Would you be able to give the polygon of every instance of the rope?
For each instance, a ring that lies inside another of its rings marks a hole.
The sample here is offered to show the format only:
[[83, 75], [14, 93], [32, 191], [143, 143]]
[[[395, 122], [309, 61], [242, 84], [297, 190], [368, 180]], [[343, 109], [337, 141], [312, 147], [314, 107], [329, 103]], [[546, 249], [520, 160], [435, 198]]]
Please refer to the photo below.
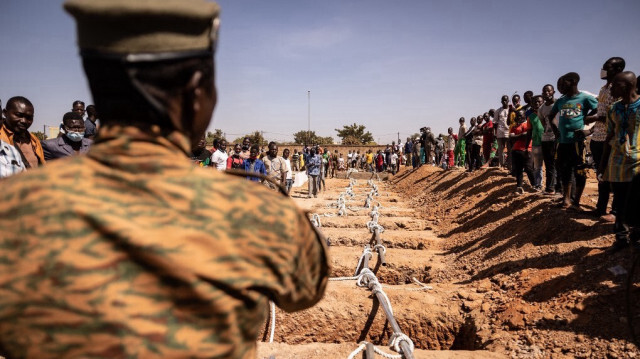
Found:
[[368, 221], [370, 222], [367, 222], [367, 228], [369, 229], [370, 233], [373, 233], [375, 229], [379, 229], [378, 230], [380, 234], [384, 232], [384, 227], [383, 227], [376, 222], [372, 221]]
[[361, 352], [361, 351], [365, 349], [366, 345], [367, 344], [363, 343], [359, 345], [357, 349], [352, 352], [347, 358], [348, 359], [354, 359], [357, 354]]
[[[359, 259], [356, 269], [356, 271], [355, 275], [358, 276], [359, 276], [358, 270], [363, 262], [364, 261], [364, 257], [368, 255], [370, 260], [373, 256], [373, 255], [370, 249], [366, 247], [365, 247], [362, 254]], [[361, 271], [360, 274], [362, 273]]]
[[390, 313], [393, 314], [393, 309], [391, 305], [390, 301], [388, 297], [382, 288], [382, 286], [373, 272], [369, 268], [365, 268], [360, 272], [360, 276], [355, 284], [360, 287], [368, 287], [372, 292], [374, 294], [380, 293], [385, 300], [389, 308]]
[[347, 213], [346, 208], [344, 202], [340, 205], [338, 212], [338, 216], [347, 216]]
[[[401, 359], [403, 355], [396, 355], [387, 353], [378, 348], [379, 347], [374, 346], [374, 352], [379, 355], [385, 358], [392, 359]], [[352, 359], [361, 352], [365, 349], [368, 342], [364, 341], [358, 346], [358, 348], [351, 353], [348, 357], [347, 359]]]
[[270, 302], [270, 306], [271, 318], [270, 322], [271, 322], [270, 328], [270, 332], [269, 343], [273, 343], [275, 328], [276, 313], [275, 309], [275, 305], [271, 300]]
[[313, 215], [312, 213], [312, 217], [310, 221], [314, 227], [319, 228], [321, 227], [320, 217], [318, 214], [314, 213]]
[[332, 281], [343, 281], [352, 280], [356, 280], [360, 277], [358, 276], [354, 276], [352, 277], [332, 277], [327, 280]]
[[410, 350], [412, 353], [414, 350], [414, 344], [410, 338], [405, 334], [400, 332], [394, 332], [391, 337], [391, 339], [389, 345], [393, 350], [399, 353], [402, 353], [402, 349], [400, 348], [400, 344], [403, 340], [409, 344]]

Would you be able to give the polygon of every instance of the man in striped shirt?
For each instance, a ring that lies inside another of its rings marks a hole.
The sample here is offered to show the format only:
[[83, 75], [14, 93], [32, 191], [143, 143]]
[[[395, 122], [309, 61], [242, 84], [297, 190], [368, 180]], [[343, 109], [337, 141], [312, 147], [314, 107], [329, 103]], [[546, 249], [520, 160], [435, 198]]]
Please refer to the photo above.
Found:
[[[620, 99], [612, 97], [611, 92], [612, 81], [615, 76], [624, 70], [625, 66], [625, 60], [619, 57], [612, 57], [605, 62], [601, 71], [601, 78], [607, 81], [600, 91], [598, 97], [597, 115], [589, 117], [585, 119], [585, 124], [596, 121], [591, 130], [592, 135], [590, 143], [590, 148], [595, 164], [595, 168], [599, 168], [599, 163], [601, 159], [607, 134], [606, 117], [606, 113], [611, 105]], [[603, 181], [598, 184], [598, 201], [595, 210], [591, 213], [598, 217], [603, 216], [603, 220], [610, 222], [615, 221], [615, 210], [611, 214], [607, 215], [606, 210], [609, 199], [611, 185], [607, 181]], [[618, 202], [620, 198], [614, 198], [613, 201]]]
[[640, 98], [636, 90], [637, 80], [635, 74], [627, 71], [616, 75], [612, 82], [611, 95], [615, 98], [621, 98], [621, 100], [613, 104], [607, 112], [607, 134], [603, 156], [598, 173], [603, 173], [598, 180], [611, 182], [615, 198], [625, 199], [614, 203], [616, 218], [614, 228], [616, 236], [616, 241], [613, 246], [612, 251], [619, 250], [627, 246], [629, 240], [636, 247], [640, 238], [640, 216], [638, 216], [640, 199], [640, 153], [637, 149], [640, 141]]

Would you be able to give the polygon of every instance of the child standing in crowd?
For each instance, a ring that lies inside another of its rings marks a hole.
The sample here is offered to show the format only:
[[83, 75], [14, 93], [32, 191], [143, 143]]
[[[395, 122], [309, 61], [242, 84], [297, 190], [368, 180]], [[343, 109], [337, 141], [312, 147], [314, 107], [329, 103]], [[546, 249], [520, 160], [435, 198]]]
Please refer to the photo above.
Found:
[[465, 120], [462, 116], [459, 120], [458, 140], [456, 144], [455, 153], [455, 165], [464, 168], [465, 166], [466, 153], [465, 142], [465, 135], [466, 131]]
[[384, 158], [381, 150], [378, 150], [375, 160], [376, 166], [376, 171], [378, 172], [382, 172], [383, 168]]
[[484, 113], [482, 117], [485, 122], [482, 126], [482, 139], [483, 137], [482, 146], [483, 156], [485, 164], [488, 166], [491, 155], [491, 147], [493, 143], [494, 137], [494, 125], [488, 112]]
[[538, 115], [539, 108], [544, 102], [541, 95], [532, 96], [531, 105], [531, 111], [528, 111], [529, 114], [527, 119], [531, 126], [532, 148], [533, 165], [534, 181], [533, 185], [536, 190], [542, 190], [543, 167], [542, 136], [544, 132], [544, 127]]
[[477, 117], [474, 127], [472, 124], [473, 130], [471, 130], [472, 138], [471, 158], [470, 159], [469, 172], [476, 170], [481, 168], [482, 164], [481, 150], [483, 141], [483, 136], [482, 129], [480, 125], [481, 117]]
[[476, 118], [472, 117], [470, 120], [470, 125], [469, 129], [465, 132], [464, 136], [466, 144], [466, 161], [468, 165], [468, 170], [471, 171], [473, 170], [473, 166], [472, 153], [474, 132], [476, 129]]
[[456, 147], [457, 136], [453, 133], [453, 128], [449, 127], [448, 130], [448, 134], [446, 144], [447, 168], [450, 169], [454, 167], [454, 150]]
[[510, 130], [510, 139], [513, 140], [512, 152], [513, 166], [513, 171], [516, 178], [516, 193], [520, 194], [524, 193], [523, 186], [523, 172], [527, 173], [531, 185], [535, 182], [534, 178], [530, 151], [531, 153], [531, 126], [525, 116], [525, 112], [521, 109], [515, 112], [515, 116], [514, 123]]
[[299, 167], [300, 161], [300, 155], [297, 149], [294, 149], [294, 152], [291, 158], [292, 171], [300, 171], [300, 165]]

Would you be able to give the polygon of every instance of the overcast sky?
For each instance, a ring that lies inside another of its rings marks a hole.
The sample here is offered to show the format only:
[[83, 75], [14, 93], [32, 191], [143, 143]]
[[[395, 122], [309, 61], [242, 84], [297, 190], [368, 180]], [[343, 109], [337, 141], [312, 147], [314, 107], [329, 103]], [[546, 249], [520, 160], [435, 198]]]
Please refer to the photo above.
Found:
[[[501, 95], [531, 90], [538, 94], [545, 83], [555, 84], [560, 75], [573, 70], [581, 75], [580, 89], [596, 93], [603, 84], [598, 74], [604, 61], [613, 55], [626, 58], [628, 71], [640, 72], [640, 0], [600, 1], [591, 0], [569, 1], [398, 0], [394, 1], [366, 0], [220, 0], [222, 25], [216, 61], [219, 99], [209, 130], [221, 129], [230, 140], [256, 130], [264, 131], [268, 140], [291, 141], [293, 132], [308, 129], [308, 94], [310, 90], [311, 129], [321, 136], [332, 136], [337, 140], [335, 129], [354, 122], [365, 125], [377, 142], [390, 143], [399, 133], [403, 140], [423, 126], [430, 126], [437, 133], [456, 126], [458, 117], [470, 118], [498, 106]], [[32, 130], [41, 130], [44, 125], [57, 125], [76, 99], [92, 102], [77, 53], [75, 27], [58, 0], [0, 0], [0, 30], [2, 54], [0, 65], [0, 97], [4, 104], [10, 96], [23, 95], [35, 104], [35, 119]]]

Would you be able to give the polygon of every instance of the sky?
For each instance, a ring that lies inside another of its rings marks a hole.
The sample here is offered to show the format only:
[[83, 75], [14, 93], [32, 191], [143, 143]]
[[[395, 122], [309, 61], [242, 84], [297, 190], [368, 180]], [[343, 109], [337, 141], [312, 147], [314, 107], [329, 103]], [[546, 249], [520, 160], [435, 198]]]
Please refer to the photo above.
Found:
[[[339, 142], [335, 129], [354, 123], [365, 125], [379, 144], [386, 144], [400, 136], [402, 141], [426, 125], [437, 133], [446, 133], [448, 127], [457, 127], [459, 117], [469, 118], [498, 107], [501, 95], [531, 90], [538, 95], [547, 82], [555, 85], [558, 77], [573, 70], [581, 75], [579, 88], [597, 94], [604, 81], [598, 77], [603, 63], [612, 56], [622, 56], [626, 61], [628, 70], [640, 73], [640, 0], [581, 1], [415, 0], [382, 1], [378, 0], [219, 0], [222, 9], [220, 39], [215, 58], [218, 101], [209, 130], [221, 129], [230, 141], [253, 131], [263, 131], [267, 140], [293, 141], [293, 133], [309, 128], [321, 136], [331, 136]], [[61, 0], [1, 0], [0, 5], [0, 46], [3, 50], [0, 65], [0, 99], [5, 103], [8, 98], [19, 95], [29, 98], [35, 106], [34, 131], [57, 125], [76, 99], [92, 102], [78, 54], [74, 21], [63, 10]]]

